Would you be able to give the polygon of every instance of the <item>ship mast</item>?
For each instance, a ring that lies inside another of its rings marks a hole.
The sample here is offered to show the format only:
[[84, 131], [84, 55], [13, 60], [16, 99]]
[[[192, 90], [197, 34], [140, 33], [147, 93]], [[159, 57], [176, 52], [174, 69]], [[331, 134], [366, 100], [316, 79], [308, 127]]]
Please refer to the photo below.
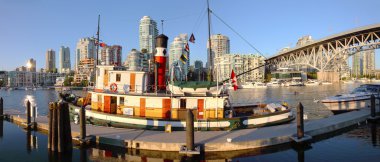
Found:
[[209, 62], [209, 70], [211, 77], [211, 82], [213, 79], [213, 66], [210, 66], [213, 65], [214, 61], [214, 58], [212, 58], [211, 41], [211, 33], [210, 18], [211, 20], [210, 13], [211, 11], [209, 7], [209, 0], [207, 0], [207, 5], [208, 21], [208, 36], [209, 52], [209, 56], [210, 60], [208, 60]]
[[96, 43], [96, 56], [94, 58], [94, 87], [96, 83], [96, 68], [98, 64], [98, 60], [99, 48], [99, 44], [100, 44], [99, 40], [100, 34], [100, 15], [98, 15], [98, 22], [97, 31], [96, 36], [97, 34]]

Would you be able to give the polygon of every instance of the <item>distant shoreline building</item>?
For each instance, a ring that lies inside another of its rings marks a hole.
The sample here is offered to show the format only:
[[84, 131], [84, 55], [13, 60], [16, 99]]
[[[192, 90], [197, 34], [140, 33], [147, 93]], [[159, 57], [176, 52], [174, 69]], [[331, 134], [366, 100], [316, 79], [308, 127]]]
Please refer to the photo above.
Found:
[[31, 58], [27, 61], [27, 71], [34, 72], [36, 72], [36, 60], [35, 60]]
[[104, 46], [100, 51], [100, 58], [99, 58], [101, 66], [102, 65], [112, 65], [121, 66], [122, 64], [122, 47], [119, 45], [114, 45], [110, 46]]
[[71, 69], [70, 55], [70, 51], [69, 47], [67, 47], [61, 46], [59, 53], [59, 68], [60, 66], [59, 71], [61, 73], [70, 73]]
[[207, 68], [211, 68], [214, 67], [214, 61], [216, 58], [221, 56], [221, 55], [230, 53], [230, 41], [228, 37], [221, 34], [215, 34], [217, 35], [212, 35], [210, 39], [211, 41], [211, 53], [210, 55], [209, 46], [209, 42], [207, 42], [207, 54], [208, 52], [207, 59], [207, 63], [209, 67]]
[[358, 77], [366, 75], [373, 75], [373, 71], [375, 70], [375, 50], [368, 50], [366, 51], [362, 51], [357, 53], [352, 56], [352, 75], [355, 75], [353, 76]]
[[[170, 45], [169, 52], [169, 68], [172, 69], [172, 66], [179, 66], [181, 70], [177, 69], [178, 67], [175, 68], [175, 74], [176, 78], [182, 80], [186, 80], [190, 65], [190, 55], [189, 53], [185, 51], [185, 46], [188, 41], [187, 40], [187, 34], [180, 34], [179, 36], [175, 37], [173, 41]], [[183, 54], [186, 55], [187, 59], [187, 61], [186, 62], [182, 62], [181, 59], [180, 59]]]
[[53, 49], [49, 49], [48, 51], [47, 49], [46, 56], [46, 64], [45, 68], [46, 72], [54, 72], [56, 69], [56, 62], [55, 51]]
[[148, 50], [147, 51], [147, 53], [154, 53], [155, 45], [155, 39], [158, 35], [157, 22], [152, 19], [148, 16], [144, 16], [140, 21], [139, 28], [139, 39], [140, 51], [142, 51], [144, 49]]
[[[215, 63], [214, 70], [216, 71], [214, 76], [215, 80], [216, 80], [218, 76], [219, 81], [225, 80], [230, 78], [231, 72], [233, 69], [235, 73], [236, 74], [240, 74], [244, 72], [257, 67], [265, 64], [265, 59], [264, 57], [257, 54], [225, 54], [221, 55], [215, 59]], [[264, 67], [257, 69], [243, 75], [238, 78], [239, 83], [240, 82], [248, 82], [259, 81], [263, 80], [264, 76]]]

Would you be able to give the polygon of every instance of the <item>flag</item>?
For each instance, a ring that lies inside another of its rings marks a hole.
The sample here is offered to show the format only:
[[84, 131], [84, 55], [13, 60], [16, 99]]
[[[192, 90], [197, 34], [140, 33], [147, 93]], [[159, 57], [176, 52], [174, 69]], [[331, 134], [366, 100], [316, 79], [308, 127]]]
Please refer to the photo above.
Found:
[[182, 61], [185, 65], [188, 59], [186, 53], [183, 53], [180, 58], [181, 62]]
[[188, 43], [186, 43], [184, 49], [185, 47], [185, 50], [188, 54], [190, 52]]
[[230, 77], [232, 85], [235, 91], [236, 91], [238, 87], [237, 82], [236, 76], [233, 69], [232, 68], [231, 77]]
[[103, 42], [99, 44], [101, 48], [102, 47], [108, 46]]
[[189, 39], [189, 42], [194, 43], [195, 43], [195, 38], [193, 34], [194, 33], [192, 33]]

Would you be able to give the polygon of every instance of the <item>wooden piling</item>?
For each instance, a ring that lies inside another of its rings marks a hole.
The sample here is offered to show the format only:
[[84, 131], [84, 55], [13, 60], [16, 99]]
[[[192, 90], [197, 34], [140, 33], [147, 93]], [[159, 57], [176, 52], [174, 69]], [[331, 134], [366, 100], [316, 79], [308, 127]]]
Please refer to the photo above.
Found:
[[65, 144], [64, 147], [64, 151], [71, 151], [72, 149], [72, 140], [70, 120], [69, 107], [67, 102], [61, 102], [61, 107], [63, 123], [63, 142]]
[[3, 99], [4, 98], [0, 97], [0, 120], [4, 119], [3, 118]]
[[26, 104], [26, 107], [27, 111], [26, 109], [27, 113], [26, 115], [27, 117], [27, 129], [30, 129], [31, 119], [31, 104], [29, 100], [28, 100]]
[[80, 112], [80, 138], [83, 140], [85, 140], [86, 134], [86, 120], [85, 111], [85, 107], [81, 107]]
[[64, 150], [64, 146], [65, 144], [63, 140], [64, 140], [64, 136], [63, 123], [62, 105], [60, 101], [57, 105], [56, 110], [57, 108], [57, 123], [58, 129], [57, 127], [58, 133], [56, 134], [58, 134], [57, 138], [58, 144], [57, 142], [58, 152], [63, 152]]
[[370, 98], [371, 103], [370, 107], [371, 105], [371, 117], [374, 118], [375, 118], [376, 114], [376, 110], [375, 107], [376, 105], [375, 96], [372, 94]]
[[303, 106], [300, 102], [297, 106], [297, 138], [300, 139], [304, 137], [304, 119], [303, 114], [304, 116], [303, 107]]
[[54, 103], [50, 102], [49, 104], [48, 117], [48, 150], [51, 150], [52, 146], [51, 148], [52, 144], [52, 125], [53, 113]]
[[57, 114], [58, 116], [57, 111], [57, 104], [55, 103], [53, 103], [52, 124], [52, 145], [51, 150], [53, 151], [57, 151], [58, 147], [57, 149], [58, 143], [58, 127]]
[[191, 110], [188, 109], [187, 111], [186, 126], [186, 147], [188, 151], [193, 151], [194, 149], [194, 116]]

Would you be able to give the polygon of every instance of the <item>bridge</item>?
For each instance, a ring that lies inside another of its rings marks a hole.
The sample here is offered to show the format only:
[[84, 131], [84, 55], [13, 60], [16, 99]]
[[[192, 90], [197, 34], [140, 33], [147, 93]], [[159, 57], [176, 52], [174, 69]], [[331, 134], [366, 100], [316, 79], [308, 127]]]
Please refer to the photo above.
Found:
[[361, 51], [376, 49], [380, 48], [380, 24], [371, 25], [357, 28], [344, 32], [329, 36], [325, 38], [300, 46], [281, 52], [274, 56], [267, 59], [266, 62], [267, 68], [270, 70], [275, 70], [282, 67], [290, 67], [296, 65], [306, 65], [310, 67], [314, 68], [320, 72], [331, 71], [337, 71], [342, 62], [347, 60], [349, 56]]

